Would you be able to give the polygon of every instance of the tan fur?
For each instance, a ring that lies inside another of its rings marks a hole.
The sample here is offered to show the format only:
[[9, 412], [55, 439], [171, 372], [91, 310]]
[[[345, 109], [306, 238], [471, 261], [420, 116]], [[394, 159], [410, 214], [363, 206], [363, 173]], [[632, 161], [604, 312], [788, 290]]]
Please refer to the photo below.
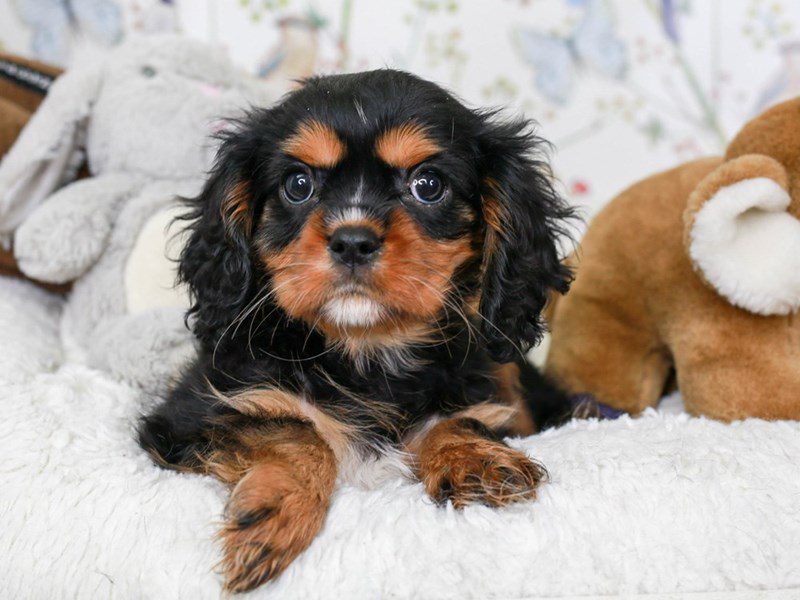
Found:
[[437, 143], [430, 138], [423, 127], [415, 123], [407, 123], [401, 126], [390, 129], [381, 135], [377, 140], [375, 146], [376, 154], [387, 164], [396, 168], [410, 169], [438, 153], [442, 150]]
[[[487, 225], [485, 234], [482, 267], [485, 270], [496, 251], [499, 246], [500, 241], [506, 228], [506, 223], [505, 212], [502, 205], [494, 195], [484, 195], [482, 198], [482, 203], [484, 219]], [[490, 185], [493, 185], [490, 179]]]
[[217, 392], [217, 398], [243, 414], [268, 419], [291, 417], [311, 423], [318, 434], [331, 449], [339, 461], [350, 453], [352, 445], [358, 436], [358, 431], [352, 426], [320, 410], [300, 396], [275, 388], [254, 388], [228, 397]]
[[800, 319], [796, 316], [759, 316], [730, 305], [696, 274], [684, 248], [684, 236], [701, 204], [722, 186], [753, 177], [768, 177], [790, 190], [793, 200], [791, 211], [797, 214], [800, 168], [797, 159], [800, 136], [800, 98], [777, 106], [747, 125], [731, 144], [725, 159], [711, 158], [695, 161], [645, 179], [620, 194], [592, 222], [582, 242], [579, 258], [570, 258], [579, 268], [570, 293], [553, 307], [550, 321], [552, 336], [546, 371], [571, 392], [589, 392], [612, 406], [636, 413], [656, 404], [674, 367], [686, 407], [691, 413], [726, 420], [756, 417], [771, 419], [800, 419]]
[[298, 238], [278, 253], [267, 252], [262, 254], [262, 258], [273, 276], [274, 295], [279, 305], [292, 317], [304, 319], [312, 323], [316, 320], [318, 310], [328, 298], [333, 281], [333, 272], [327, 249], [327, 231], [320, 212], [315, 212], [309, 217]]
[[337, 468], [334, 453], [311, 427], [285, 426], [272, 432], [241, 432], [241, 446], [237, 452], [228, 451], [217, 456], [214, 474], [235, 486], [226, 508], [226, 523], [220, 535], [223, 543], [223, 556], [221, 567], [225, 576], [225, 589], [232, 592], [247, 591], [280, 574], [312, 541], [323, 525], [336, 479]]
[[450, 500], [455, 508], [459, 509], [471, 503], [479, 503], [491, 506], [504, 506], [514, 502], [535, 499], [537, 486], [546, 478], [546, 472], [543, 467], [520, 452], [509, 447], [502, 442], [489, 439], [475, 432], [465, 420], [455, 418], [438, 422], [415, 441], [416, 470], [428, 493], [437, 502], [442, 503]]
[[429, 238], [403, 209], [396, 209], [386, 230], [380, 232], [385, 241], [381, 256], [368, 280], [369, 287], [362, 292], [385, 308], [388, 318], [372, 326], [350, 326], [346, 328], [327, 322], [319, 313], [322, 306], [333, 297], [337, 274], [327, 252], [327, 240], [331, 230], [318, 212], [311, 215], [297, 239], [279, 252], [262, 252], [262, 259], [273, 276], [275, 298], [280, 306], [291, 316], [305, 320], [325, 333], [331, 343], [340, 343], [350, 352], [355, 353], [430, 341], [432, 337], [431, 320], [442, 310], [455, 270], [474, 255], [471, 239], [439, 241]]
[[762, 176], [773, 178], [783, 187], [789, 191], [792, 199], [789, 212], [800, 219], [800, 159], [797, 148], [800, 137], [800, 97], [779, 104], [769, 109], [759, 116], [747, 123], [731, 142], [725, 155], [726, 162], [749, 154], [772, 158], [785, 169], [785, 175], [776, 174], [774, 166], [769, 168]]
[[684, 246], [687, 252], [690, 244], [690, 236], [697, 212], [701, 209], [704, 204], [722, 188], [746, 179], [762, 177], [771, 179], [783, 188], [788, 190], [789, 178], [785, 168], [775, 160], [767, 156], [761, 155], [744, 155], [725, 162], [698, 183], [689, 196], [684, 215]]
[[445, 298], [451, 287], [451, 279], [456, 269], [470, 259], [474, 254], [470, 240], [465, 238], [455, 240], [437, 241], [425, 236], [419, 226], [403, 210], [399, 209], [394, 212], [385, 236], [383, 255], [374, 275], [376, 287], [381, 290], [381, 301], [397, 312], [419, 318], [427, 321], [441, 311]]
[[[225, 523], [220, 535], [223, 545], [223, 558], [220, 565], [224, 575], [226, 591], [237, 592], [249, 590], [278, 575], [310, 544], [322, 526], [337, 476], [338, 463], [348, 456], [356, 433], [351, 427], [324, 413], [296, 395], [275, 388], [251, 389], [230, 397], [211, 389], [217, 400], [230, 406], [240, 413], [257, 419], [250, 423], [230, 423], [221, 429], [213, 451], [198, 458], [200, 470], [216, 477], [233, 488], [226, 510]], [[220, 425], [226, 420], [237, 417], [220, 417]]]
[[454, 418], [467, 418], [476, 420], [482, 423], [492, 430], [496, 430], [506, 428], [513, 420], [516, 416], [518, 411], [516, 407], [507, 405], [499, 404], [495, 402], [482, 402], [459, 412], [455, 413]]
[[481, 199], [484, 218], [489, 230], [498, 235], [502, 236], [508, 227], [508, 215], [503, 203], [500, 199], [503, 193], [502, 189], [494, 178], [489, 177], [483, 181], [489, 193], [484, 194]]
[[332, 168], [342, 161], [347, 151], [344, 143], [332, 128], [315, 120], [308, 120], [301, 124], [298, 130], [282, 144], [283, 151], [310, 166], [325, 168]]
[[[500, 430], [508, 432], [512, 435], [523, 436], [534, 434], [537, 428], [525, 401], [519, 378], [520, 374], [519, 367], [513, 363], [505, 364], [494, 364], [493, 369], [497, 387], [497, 394], [494, 400], [477, 404], [456, 413], [451, 417], [455, 419], [462, 418], [474, 419], [494, 431]], [[406, 445], [414, 451], [418, 451], [418, 444], [431, 427], [437, 423], [440, 419], [430, 421], [420, 428], [406, 441]]]
[[402, 352], [410, 347], [428, 344], [437, 342], [436, 335], [439, 331], [434, 327], [409, 316], [399, 315], [392, 317], [384, 322], [368, 327], [349, 326], [345, 328], [321, 321], [316, 326], [326, 335], [326, 342], [340, 348], [353, 359], [378, 358], [381, 353], [388, 352]]
[[228, 229], [238, 227], [242, 229], [248, 235], [252, 227], [252, 219], [250, 209], [250, 196], [247, 184], [242, 181], [236, 183], [224, 198], [220, 207], [220, 211], [223, 222]]
[[503, 405], [509, 407], [513, 410], [509, 420], [505, 425], [511, 435], [526, 436], [535, 433], [537, 429], [532, 414], [528, 408], [520, 381], [520, 368], [513, 363], [494, 364], [494, 373], [497, 384], [497, 399]]

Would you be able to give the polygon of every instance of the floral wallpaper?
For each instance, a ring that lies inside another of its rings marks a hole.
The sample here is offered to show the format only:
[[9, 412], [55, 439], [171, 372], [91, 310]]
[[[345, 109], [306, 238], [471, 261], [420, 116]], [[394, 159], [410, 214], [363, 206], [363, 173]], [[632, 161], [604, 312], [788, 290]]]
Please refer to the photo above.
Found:
[[76, 47], [114, 45], [132, 32], [176, 31], [225, 46], [241, 67], [264, 79], [302, 76], [314, 72], [336, 72], [390, 66], [405, 69], [442, 83], [471, 104], [504, 106], [538, 120], [543, 135], [554, 143], [556, 172], [573, 202], [584, 207], [587, 218], [625, 186], [647, 174], [702, 155], [720, 153], [743, 122], [771, 104], [800, 93], [800, 3], [792, 0], [0, 0], [0, 48], [63, 64], [80, 54]]

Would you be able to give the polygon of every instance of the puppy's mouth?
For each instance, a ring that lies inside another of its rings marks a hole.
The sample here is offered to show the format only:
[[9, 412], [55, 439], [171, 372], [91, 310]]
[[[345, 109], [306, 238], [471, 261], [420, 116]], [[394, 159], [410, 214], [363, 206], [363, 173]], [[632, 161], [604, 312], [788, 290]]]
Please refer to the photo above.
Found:
[[298, 238], [287, 247], [277, 251], [265, 251], [264, 262], [271, 275], [276, 302], [290, 317], [306, 321], [311, 327], [335, 338], [361, 339], [402, 335], [412, 329], [428, 329], [436, 322], [446, 302], [455, 268], [474, 257], [470, 237], [452, 241], [438, 241], [428, 238], [416, 224], [402, 212], [396, 212], [390, 224], [380, 236], [362, 227], [340, 226], [330, 236], [321, 216], [312, 216]]
[[321, 311], [323, 318], [332, 324], [344, 328], [366, 328], [374, 326], [383, 321], [387, 315], [387, 310], [380, 302], [375, 299], [375, 294], [361, 282], [351, 280], [337, 286], [332, 296], [322, 307]]

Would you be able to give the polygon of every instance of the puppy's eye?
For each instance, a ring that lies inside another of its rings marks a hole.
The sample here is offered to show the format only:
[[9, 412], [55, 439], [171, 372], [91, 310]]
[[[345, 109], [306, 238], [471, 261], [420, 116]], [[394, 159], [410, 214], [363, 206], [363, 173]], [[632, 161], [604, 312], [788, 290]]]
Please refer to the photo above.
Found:
[[149, 65], [145, 65], [141, 67], [141, 72], [145, 77], [150, 78], [154, 77], [157, 73], [157, 70], [153, 67]]
[[285, 195], [289, 202], [297, 204], [302, 203], [310, 199], [314, 191], [314, 186], [310, 174], [302, 171], [298, 171], [289, 174], [284, 180], [283, 186]]
[[435, 203], [440, 201], [444, 195], [446, 187], [444, 182], [439, 175], [431, 171], [421, 171], [413, 177], [410, 187], [413, 196], [420, 202], [427, 204]]

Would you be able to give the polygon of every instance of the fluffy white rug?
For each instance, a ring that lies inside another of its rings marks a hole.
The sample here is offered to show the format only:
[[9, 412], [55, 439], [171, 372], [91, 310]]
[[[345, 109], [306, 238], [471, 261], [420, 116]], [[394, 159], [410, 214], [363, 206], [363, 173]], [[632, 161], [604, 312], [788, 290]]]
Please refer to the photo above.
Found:
[[[338, 490], [323, 533], [282, 578], [252, 594], [258, 598], [526, 598], [563, 595], [652, 594], [728, 591], [737, 598], [800, 597], [800, 423], [751, 421], [729, 425], [653, 410], [640, 419], [578, 423], [513, 443], [546, 463], [553, 477], [537, 502], [498, 511], [476, 506], [460, 512], [434, 507], [417, 484], [391, 478], [372, 490], [349, 487]], [[213, 572], [219, 551], [212, 538], [223, 507], [225, 491], [211, 479], [167, 472], [153, 466], [132, 440], [132, 424], [150, 400], [84, 366], [58, 364], [56, 319], [58, 302], [24, 284], [0, 279], [0, 413], [0, 598], [218, 598], [221, 579]]]

